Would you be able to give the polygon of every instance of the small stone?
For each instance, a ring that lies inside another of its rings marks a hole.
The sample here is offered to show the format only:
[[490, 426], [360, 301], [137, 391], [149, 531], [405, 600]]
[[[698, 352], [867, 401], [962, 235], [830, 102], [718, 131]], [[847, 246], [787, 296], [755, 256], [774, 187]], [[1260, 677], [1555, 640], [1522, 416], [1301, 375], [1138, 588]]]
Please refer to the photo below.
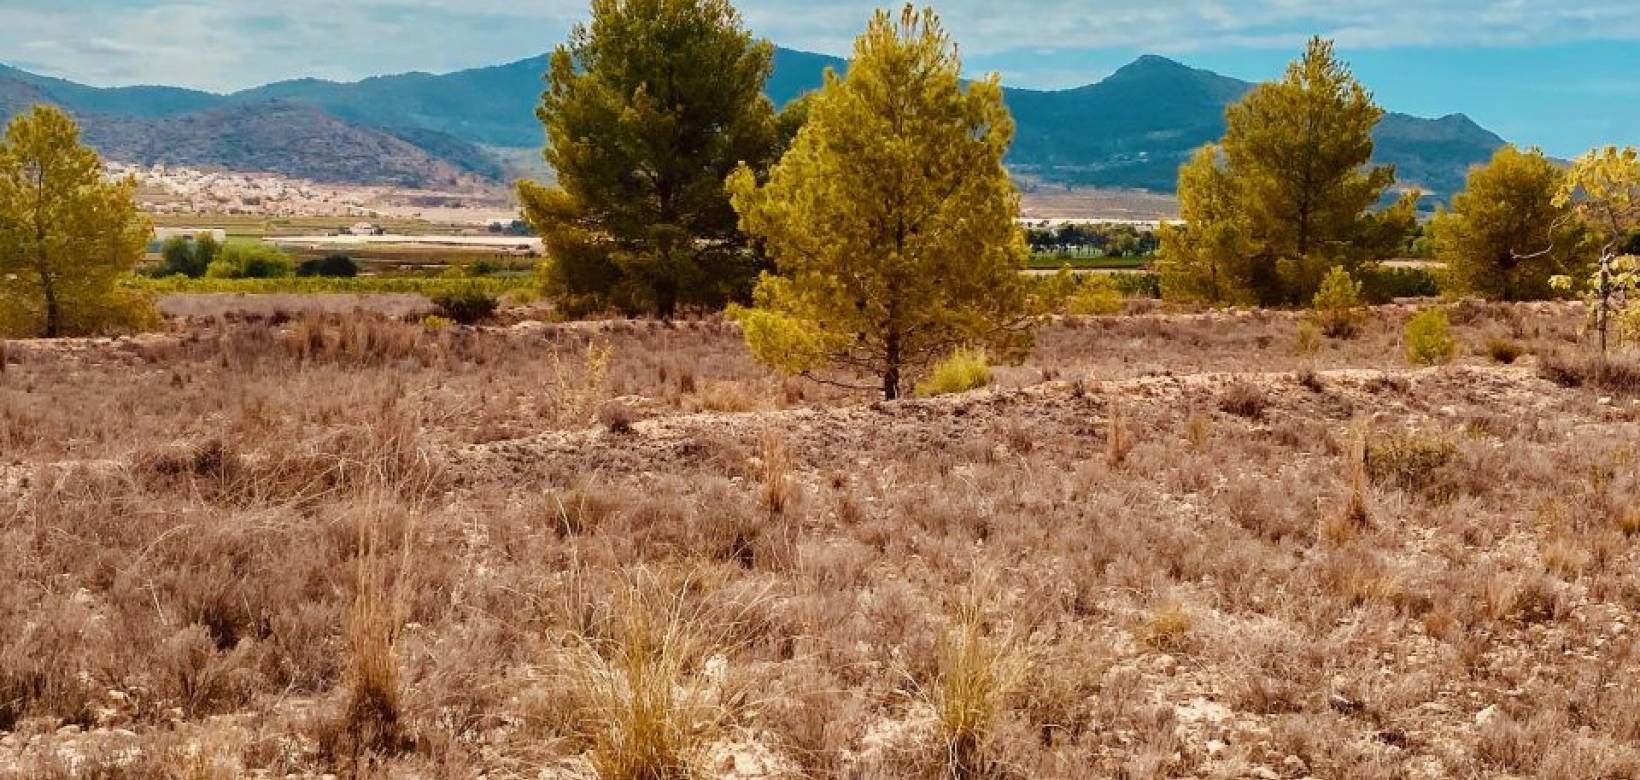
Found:
[[1337, 692], [1333, 692], [1329, 694], [1328, 701], [1329, 707], [1335, 711], [1344, 714], [1352, 714], [1360, 712], [1363, 708], [1363, 704]]
[[1205, 750], [1210, 757], [1216, 757], [1225, 751], [1229, 747], [1226, 743], [1218, 739], [1212, 739], [1207, 742], [1205, 746]]
[[1300, 776], [1308, 774], [1308, 768], [1304, 761], [1299, 756], [1293, 755], [1288, 755], [1283, 760], [1282, 765], [1285, 771], [1293, 776]]
[[1477, 726], [1484, 726], [1499, 717], [1500, 713], [1495, 704], [1487, 707], [1479, 712], [1475, 717], [1474, 721]]

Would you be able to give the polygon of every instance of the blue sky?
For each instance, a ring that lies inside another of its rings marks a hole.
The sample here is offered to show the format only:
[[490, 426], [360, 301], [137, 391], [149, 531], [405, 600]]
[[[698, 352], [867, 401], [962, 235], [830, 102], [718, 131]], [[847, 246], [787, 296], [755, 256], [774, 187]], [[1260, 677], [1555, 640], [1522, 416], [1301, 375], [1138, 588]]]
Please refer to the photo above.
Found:
[[[1424, 115], [1463, 112], [1512, 140], [1568, 157], [1595, 143], [1640, 143], [1640, 0], [1037, 0], [951, 0], [936, 3], [974, 72], [997, 70], [1013, 85], [1055, 89], [1094, 81], [1141, 53], [1158, 53], [1251, 81], [1272, 77], [1312, 33], [1331, 36], [1387, 108]], [[226, 91], [302, 75], [344, 80], [408, 70], [447, 71], [523, 58], [550, 49], [587, 10], [582, 0], [1, 0], [0, 62], [98, 85], [160, 83]], [[784, 46], [842, 54], [876, 3], [853, 0], [741, 0], [738, 5], [754, 30]]]

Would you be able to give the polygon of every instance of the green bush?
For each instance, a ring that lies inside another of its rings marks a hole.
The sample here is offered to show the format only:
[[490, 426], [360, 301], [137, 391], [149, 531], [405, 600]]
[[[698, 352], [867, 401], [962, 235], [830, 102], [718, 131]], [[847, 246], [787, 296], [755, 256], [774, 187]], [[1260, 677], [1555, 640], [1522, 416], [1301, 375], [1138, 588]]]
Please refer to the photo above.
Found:
[[293, 276], [295, 272], [295, 264], [290, 256], [275, 246], [252, 241], [232, 241], [223, 246], [217, 258], [209, 264], [205, 275], [210, 278], [227, 279], [256, 279], [279, 278]]
[[184, 236], [173, 236], [164, 242], [161, 252], [163, 261], [152, 273], [158, 276], [171, 276], [178, 275], [190, 278], [199, 278], [205, 274], [210, 264], [215, 260], [220, 248], [212, 235], [205, 233], [194, 239]]
[[1080, 276], [1074, 290], [1065, 299], [1064, 313], [1068, 315], [1085, 316], [1106, 316], [1120, 313], [1124, 306], [1125, 297], [1113, 279], [1108, 274], [1089, 274]]
[[464, 284], [447, 290], [432, 297], [432, 302], [439, 310], [441, 316], [464, 325], [473, 325], [489, 319], [499, 307], [499, 299], [479, 285]]
[[1394, 267], [1381, 266], [1364, 270], [1359, 273], [1363, 297], [1370, 303], [1387, 303], [1398, 298], [1427, 298], [1440, 296], [1441, 286], [1437, 273], [1425, 268]]
[[1358, 332], [1361, 320], [1362, 284], [1354, 280], [1342, 266], [1335, 266], [1327, 274], [1313, 300], [1313, 306], [1318, 325], [1327, 336], [1335, 338], [1351, 338]]
[[936, 365], [930, 375], [916, 387], [917, 394], [926, 397], [965, 392], [988, 385], [993, 380], [987, 354], [982, 350], [959, 348], [947, 358]]
[[1449, 362], [1456, 353], [1457, 345], [1450, 333], [1450, 322], [1446, 311], [1441, 308], [1429, 308], [1415, 316], [1406, 327], [1404, 338], [1409, 362], [1419, 365], [1436, 365]]
[[1160, 275], [1153, 272], [1120, 272], [1106, 275], [1115, 283], [1117, 288], [1125, 297], [1134, 298], [1161, 299], [1162, 295]]
[[297, 269], [297, 276], [305, 277], [350, 278], [358, 276], [361, 267], [351, 257], [341, 254], [332, 254], [320, 259], [308, 259], [301, 262]]

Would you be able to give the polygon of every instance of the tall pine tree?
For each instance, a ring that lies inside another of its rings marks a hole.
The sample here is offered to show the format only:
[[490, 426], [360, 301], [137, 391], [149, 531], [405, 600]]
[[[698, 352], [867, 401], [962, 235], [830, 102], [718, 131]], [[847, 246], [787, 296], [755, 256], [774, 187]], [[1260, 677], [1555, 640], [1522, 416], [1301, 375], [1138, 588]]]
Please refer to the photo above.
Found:
[[719, 306], [746, 295], [759, 267], [742, 234], [724, 188], [724, 179], [741, 161], [763, 170], [774, 160], [782, 131], [763, 89], [772, 67], [772, 45], [752, 38], [728, 0], [592, 0], [590, 25], [577, 27], [550, 59], [549, 87], [537, 112], [549, 136], [545, 156], [558, 175], [555, 187], [522, 181], [519, 190], [526, 218], [544, 240], [548, 258], [542, 269], [546, 293], [571, 313], [613, 307], [628, 313], [675, 314], [681, 305]]
[[1031, 303], [1022, 270], [1029, 255], [1017, 224], [1018, 197], [1002, 161], [1015, 129], [996, 76], [964, 85], [956, 49], [931, 10], [919, 12], [908, 4], [897, 19], [879, 10], [857, 42], [845, 77], [830, 72], [809, 105], [808, 123], [762, 187], [750, 169], [739, 170], [729, 183], [746, 231], [766, 244], [777, 270], [757, 284], [755, 308], [735, 310], [754, 356], [783, 370], [843, 384], [861, 375], [873, 376], [886, 399], [896, 398], [936, 361], [962, 346], [985, 347], [993, 356], [1015, 357], [1030, 345]]

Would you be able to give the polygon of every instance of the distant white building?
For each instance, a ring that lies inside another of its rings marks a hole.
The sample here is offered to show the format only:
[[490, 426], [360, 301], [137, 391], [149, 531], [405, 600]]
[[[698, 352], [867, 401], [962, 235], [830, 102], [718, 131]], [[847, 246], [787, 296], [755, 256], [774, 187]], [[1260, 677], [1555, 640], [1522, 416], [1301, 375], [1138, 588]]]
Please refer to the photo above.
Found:
[[358, 236], [379, 236], [385, 234], [385, 230], [378, 225], [368, 222], [358, 222], [344, 231], [349, 235]]

